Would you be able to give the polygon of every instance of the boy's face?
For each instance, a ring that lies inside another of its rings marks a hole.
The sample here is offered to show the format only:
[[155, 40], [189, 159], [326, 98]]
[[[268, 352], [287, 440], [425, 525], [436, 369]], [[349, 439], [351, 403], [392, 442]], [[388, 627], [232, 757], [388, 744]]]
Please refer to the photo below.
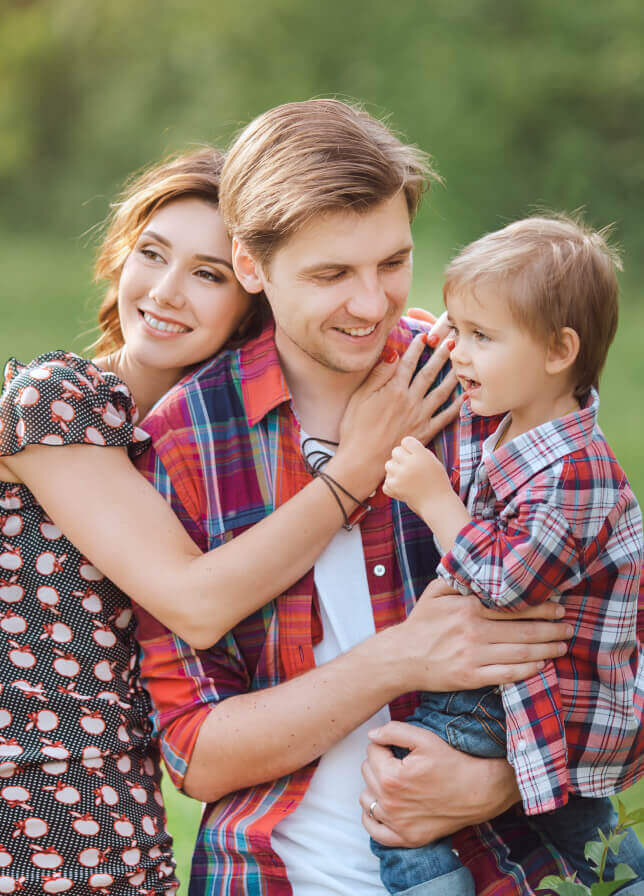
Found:
[[469, 392], [473, 412], [483, 417], [512, 411], [514, 416], [529, 419], [535, 408], [549, 397], [550, 378], [546, 371], [547, 347], [517, 325], [500, 290], [510, 288], [505, 283], [502, 288], [492, 284], [477, 286], [475, 294], [471, 289], [461, 291], [455, 290], [447, 299], [448, 315], [456, 344], [451, 354], [453, 368], [463, 387]]
[[363, 214], [346, 211], [332, 212], [305, 226], [276, 251], [266, 271], [255, 266], [276, 321], [276, 343], [286, 369], [292, 364], [312, 378], [322, 367], [335, 372], [363, 376], [372, 368], [380, 356], [389, 332], [402, 314], [411, 284], [411, 257], [412, 243], [406, 198], [400, 193]]

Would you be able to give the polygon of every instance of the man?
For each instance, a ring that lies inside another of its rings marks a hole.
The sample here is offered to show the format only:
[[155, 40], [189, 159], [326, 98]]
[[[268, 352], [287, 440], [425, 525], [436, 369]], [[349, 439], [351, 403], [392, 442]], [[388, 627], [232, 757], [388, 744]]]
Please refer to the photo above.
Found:
[[[338, 504], [338, 532], [307, 575], [208, 651], [195, 652], [142, 614], [143, 673], [152, 695], [165, 757], [175, 782], [191, 796], [208, 802], [193, 862], [190, 894], [384, 894], [361, 818], [384, 840], [397, 836], [374, 798], [360, 808], [360, 767], [368, 742], [368, 728], [406, 716], [412, 691], [475, 687], [525, 677], [566, 647], [561, 643], [525, 643], [565, 638], [565, 627], [549, 622], [502, 621], [472, 598], [426, 594], [407, 618], [415, 597], [433, 576], [438, 558], [417, 518], [378, 493], [354, 495], [371, 506], [357, 527], [348, 524], [356, 503], [330, 474], [323, 481]], [[200, 547], [214, 547], [266, 516], [310, 480], [303, 455], [312, 448], [316, 457], [338, 438], [343, 409], [384, 351], [402, 353], [414, 335], [409, 325], [399, 321], [410, 287], [412, 241], [409, 227], [429, 175], [423, 154], [404, 145], [371, 116], [336, 101], [319, 100], [278, 107], [253, 121], [232, 147], [223, 175], [221, 208], [232, 235], [234, 271], [248, 292], [266, 295], [275, 321], [258, 339], [203, 366], [160, 405], [145, 423], [155, 445], [141, 466], [169, 500]], [[503, 760], [476, 760], [426, 737], [416, 741], [411, 771], [424, 756], [424, 811], [430, 819], [443, 800], [451, 805], [441, 834], [501, 813], [519, 799], [512, 774]], [[531, 893], [543, 875], [557, 870], [529, 830], [514, 819], [525, 870], [508, 859], [504, 836], [489, 830], [463, 835], [463, 861], [471, 862], [478, 885], [497, 895]], [[448, 437], [436, 449], [448, 451]], [[166, 434], [180, 427], [178, 439]]]

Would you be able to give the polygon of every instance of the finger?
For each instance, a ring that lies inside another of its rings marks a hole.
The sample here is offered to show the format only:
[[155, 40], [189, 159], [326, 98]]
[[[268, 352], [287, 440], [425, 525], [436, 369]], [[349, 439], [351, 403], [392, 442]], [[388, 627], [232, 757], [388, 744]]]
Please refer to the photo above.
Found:
[[534, 674], [544, 668], [546, 661], [565, 655], [567, 648], [564, 642], [556, 642], [548, 645], [487, 645], [482, 647], [474, 664], [476, 668], [474, 671], [485, 672], [486, 668], [492, 665], [511, 666], [516, 668], [521, 667], [523, 672], [529, 665], [530, 674]]
[[[427, 730], [411, 724], [397, 721], [390, 721], [384, 725], [369, 731], [368, 736], [371, 742], [370, 748], [394, 746], [402, 747], [412, 751], [427, 741], [428, 736], [440, 741], [438, 737]], [[395, 761], [400, 761], [395, 758], [388, 749], [389, 756]]]
[[457, 389], [458, 383], [457, 377], [452, 370], [448, 371], [443, 380], [428, 391], [423, 392], [422, 397], [424, 412], [430, 417], [444, 404], [449, 400], [453, 392]]
[[560, 619], [565, 616], [565, 609], [562, 605], [551, 600], [549, 600], [540, 604], [523, 608], [519, 610], [513, 611], [511, 615], [506, 611], [489, 608], [484, 608], [484, 615], [489, 619], [509, 621], [513, 621], [521, 619], [530, 619], [553, 620]]
[[403, 847], [405, 844], [402, 838], [386, 825], [377, 821], [373, 818], [369, 817], [368, 812], [362, 811], [362, 823], [369, 835], [375, 840], [386, 846]]
[[[424, 397], [427, 392], [444, 366], [450, 361], [450, 353], [447, 347], [447, 341], [443, 341], [433, 352], [429, 358], [416, 374], [413, 381], [412, 386], [419, 395], [419, 397]], [[454, 377], [453, 389], [457, 382]]]
[[540, 644], [547, 648], [549, 642], [563, 643], [574, 634], [573, 626], [565, 622], [555, 622], [536, 620], [523, 621], [503, 620], [494, 620], [483, 617], [481, 624], [481, 634], [487, 644], [528, 645], [536, 645]]
[[361, 385], [358, 391], [363, 392], [374, 392], [383, 387], [394, 375], [398, 367], [399, 355], [393, 350], [387, 351], [388, 347], [386, 345], [383, 356], [373, 368], [366, 379]]
[[434, 325], [437, 321], [436, 316], [431, 312], [422, 308], [412, 307], [407, 310], [405, 315], [413, 319], [420, 320]]
[[405, 436], [401, 442], [401, 448], [405, 450], [409, 454], [413, 454], [419, 451], [424, 452], [427, 450], [421, 443], [419, 440], [412, 436]]
[[490, 687], [522, 681], [540, 673], [544, 667], [543, 661], [538, 663], [492, 664], [482, 667], [475, 672], [472, 687]]
[[429, 331], [428, 335], [430, 338], [437, 335], [442, 339], [446, 338], [451, 328], [450, 327], [448, 321], [448, 313], [446, 309], [436, 318]]
[[465, 395], [460, 395], [448, 406], [438, 413], [431, 416], [428, 422], [426, 430], [422, 434], [422, 439], [426, 444], [433, 440], [445, 427], [458, 418]]
[[407, 385], [410, 383], [422, 354], [425, 349], [424, 334], [419, 332], [414, 338], [402, 357], [398, 365], [397, 374]]

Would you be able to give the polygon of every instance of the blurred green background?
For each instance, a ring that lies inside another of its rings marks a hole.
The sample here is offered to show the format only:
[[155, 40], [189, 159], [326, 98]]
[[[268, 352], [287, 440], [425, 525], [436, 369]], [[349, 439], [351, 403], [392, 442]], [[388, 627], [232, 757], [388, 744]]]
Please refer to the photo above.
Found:
[[[644, 373], [641, 346], [644, 324], [641, 281], [644, 265], [639, 239], [644, 181], [644, 19], [640, 0], [436, 0], [432, 1], [334, 0], [314, 4], [296, 0], [155, 0], [107, 0], [0, 0], [0, 270], [2, 274], [0, 356], [15, 355], [24, 360], [55, 346], [83, 351], [91, 340], [100, 289], [89, 285], [100, 223], [127, 173], [171, 151], [203, 141], [225, 144], [236, 130], [264, 108], [283, 102], [330, 94], [357, 99], [433, 155], [446, 184], [433, 190], [416, 224], [414, 303], [439, 311], [442, 268], [457, 248], [480, 234], [540, 207], [571, 211], [583, 206], [588, 221], [599, 227], [612, 222], [624, 255], [620, 328], [602, 383], [601, 423], [640, 498], [644, 498], [642, 378]], [[171, 797], [171, 821], [184, 874], [198, 814], [198, 805]], [[630, 804], [644, 804], [644, 786], [629, 793]]]

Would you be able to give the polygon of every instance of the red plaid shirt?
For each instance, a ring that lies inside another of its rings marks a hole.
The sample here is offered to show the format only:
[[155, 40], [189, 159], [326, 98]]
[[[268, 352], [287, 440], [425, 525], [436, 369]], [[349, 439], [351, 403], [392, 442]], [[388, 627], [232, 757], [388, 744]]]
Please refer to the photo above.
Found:
[[[217, 546], [267, 515], [310, 481], [300, 451], [299, 430], [270, 329], [238, 351], [223, 353], [177, 386], [145, 421], [154, 445], [138, 465], [168, 500], [197, 544], [204, 550]], [[143, 650], [142, 673], [155, 705], [153, 720], [171, 776], [181, 786], [201, 725], [211, 708], [227, 697], [274, 685], [314, 667], [313, 645], [322, 635], [315, 604], [312, 570], [284, 594], [247, 619], [211, 649], [196, 652], [141, 610], [139, 635]], [[233, 793], [205, 809], [193, 859], [190, 894], [288, 896], [292, 893], [283, 864], [271, 847], [271, 832], [277, 823], [298, 806], [314, 770], [314, 763], [283, 778]], [[388, 500], [379, 491], [360, 526], [376, 630], [402, 620], [435, 571], [438, 556], [428, 542], [426, 527], [403, 505]], [[494, 824], [464, 831], [456, 841], [462, 857], [471, 867], [480, 896], [532, 896], [542, 876], [561, 870], [535, 834], [512, 812]], [[403, 321], [391, 334], [390, 345], [402, 352], [413, 337], [413, 328]], [[391, 705], [392, 718], [404, 719], [415, 701], [407, 695]], [[444, 457], [451, 453], [452, 428], [435, 447]]]
[[473, 416], [468, 402], [463, 407], [460, 424], [460, 493], [474, 520], [460, 531], [453, 548], [441, 561], [440, 573], [478, 595], [486, 605], [497, 608], [516, 608], [553, 599], [561, 601], [575, 630], [566, 655], [548, 663], [539, 675], [501, 688], [507, 722], [508, 758], [514, 767], [527, 814], [538, 814], [566, 804], [569, 792], [605, 797], [633, 785], [644, 773], [644, 659], [637, 636], [637, 608], [642, 566], [642, 518], [635, 496], [597, 424], [599, 398], [594, 391], [583, 409], [530, 430], [490, 453], [482, 454], [483, 443], [500, 421]]

